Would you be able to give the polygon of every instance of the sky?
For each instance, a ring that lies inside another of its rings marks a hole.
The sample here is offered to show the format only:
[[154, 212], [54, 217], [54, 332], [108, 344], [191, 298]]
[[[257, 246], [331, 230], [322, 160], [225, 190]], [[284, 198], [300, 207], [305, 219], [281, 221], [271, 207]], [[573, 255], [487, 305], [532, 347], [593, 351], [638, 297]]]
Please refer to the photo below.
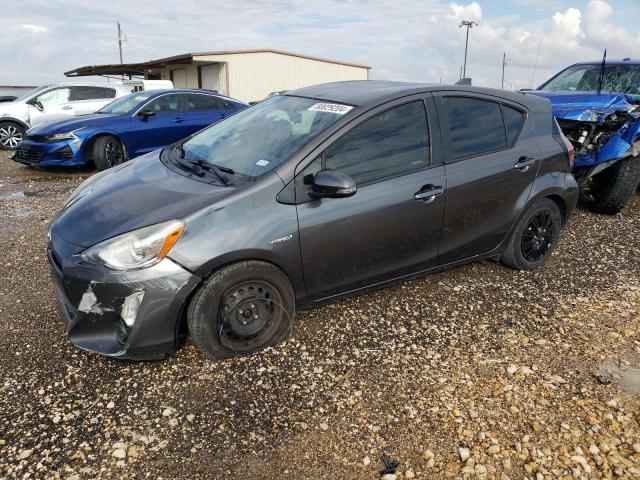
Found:
[[118, 63], [116, 20], [120, 21], [125, 35], [124, 62], [139, 62], [188, 52], [242, 49], [271, 48], [371, 65], [371, 78], [434, 83], [452, 83], [458, 80], [464, 56], [465, 28], [458, 28], [462, 19], [479, 23], [470, 32], [467, 76], [472, 77], [475, 86], [501, 87], [502, 55], [506, 52], [505, 88], [519, 89], [537, 85], [562, 68], [577, 61], [600, 59], [606, 47], [608, 58], [640, 57], [640, 0], [486, 0], [448, 2], [437, 0], [260, 0], [213, 1], [209, 0], [139, 0], [135, 1], [23, 0], [3, 4], [0, 34], [0, 85], [36, 85], [64, 79], [63, 71], [86, 65]]

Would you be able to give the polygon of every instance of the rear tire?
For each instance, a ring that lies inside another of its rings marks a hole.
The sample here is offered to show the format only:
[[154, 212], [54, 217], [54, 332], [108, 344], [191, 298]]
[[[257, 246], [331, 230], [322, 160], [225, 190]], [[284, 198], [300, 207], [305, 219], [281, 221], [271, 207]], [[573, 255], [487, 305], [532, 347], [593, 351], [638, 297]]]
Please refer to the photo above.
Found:
[[127, 160], [125, 150], [123, 144], [117, 137], [108, 135], [109, 136], [101, 136], [94, 141], [92, 149], [92, 157], [95, 167], [99, 170], [105, 170], [121, 163]]
[[501, 257], [502, 263], [515, 269], [524, 270], [533, 270], [545, 263], [551, 255], [559, 239], [563, 223], [561, 210], [553, 200], [544, 197], [532, 204], [518, 222]]
[[638, 187], [640, 182], [640, 157], [630, 157], [619, 161], [602, 172], [594, 176], [589, 189], [590, 197], [584, 202], [586, 207], [595, 212], [611, 215], [619, 213], [626, 205]]
[[20, 142], [22, 141], [26, 130], [23, 126], [14, 122], [6, 121], [0, 123], [0, 150], [15, 150]]
[[289, 335], [295, 314], [295, 303], [293, 289], [288, 278], [280, 269], [266, 262], [254, 261], [245, 261], [227, 267], [212, 275], [196, 293], [190, 303], [187, 314], [189, 330], [195, 343], [203, 355], [210, 358], [219, 359], [247, 355], [278, 343]]

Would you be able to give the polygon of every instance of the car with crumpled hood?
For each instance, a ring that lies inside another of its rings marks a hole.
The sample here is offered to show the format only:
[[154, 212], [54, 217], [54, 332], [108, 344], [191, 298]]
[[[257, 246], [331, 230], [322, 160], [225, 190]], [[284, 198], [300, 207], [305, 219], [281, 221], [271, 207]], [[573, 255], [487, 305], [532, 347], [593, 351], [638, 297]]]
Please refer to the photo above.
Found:
[[599, 213], [614, 214], [622, 210], [640, 184], [640, 59], [625, 58], [621, 60], [609, 60], [577, 63], [560, 72], [529, 93], [551, 100], [554, 114], [563, 132], [573, 145], [576, 157], [573, 172], [581, 187], [584, 204]]

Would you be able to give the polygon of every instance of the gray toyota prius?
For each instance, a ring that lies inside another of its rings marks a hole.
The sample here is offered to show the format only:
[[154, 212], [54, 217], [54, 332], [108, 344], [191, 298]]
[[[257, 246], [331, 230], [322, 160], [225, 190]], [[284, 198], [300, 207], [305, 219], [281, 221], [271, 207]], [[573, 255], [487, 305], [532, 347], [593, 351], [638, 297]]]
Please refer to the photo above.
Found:
[[495, 258], [516, 269], [534, 269], [548, 260], [577, 201], [578, 187], [570, 172], [574, 151], [557, 126], [548, 100], [519, 93], [469, 87], [437, 86], [377, 81], [356, 81], [316, 85], [271, 97], [177, 143], [92, 176], [74, 192], [50, 228], [48, 250], [55, 290], [70, 341], [82, 349], [121, 359], [162, 359], [176, 349], [181, 325], [186, 325], [201, 353], [215, 359], [247, 354], [277, 343], [288, 335], [297, 309], [306, 308], [358, 292], [484, 258]]

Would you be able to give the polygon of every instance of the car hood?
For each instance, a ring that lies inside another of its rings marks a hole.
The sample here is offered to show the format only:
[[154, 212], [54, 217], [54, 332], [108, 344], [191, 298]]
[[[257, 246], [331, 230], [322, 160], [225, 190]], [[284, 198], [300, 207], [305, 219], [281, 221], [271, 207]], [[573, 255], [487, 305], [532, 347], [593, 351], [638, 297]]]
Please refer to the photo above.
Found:
[[107, 114], [95, 114], [81, 115], [59, 120], [44, 123], [34, 127], [29, 130], [29, 135], [50, 135], [67, 132], [82, 128], [94, 128], [103, 126], [112, 123], [115, 118], [124, 117], [124, 114], [116, 114], [111, 113]]
[[570, 120], [594, 122], [600, 122], [613, 113], [621, 111], [629, 112], [637, 108], [639, 104], [638, 100], [632, 96], [624, 94], [612, 93], [605, 93], [599, 94], [591, 92], [561, 92], [531, 91], [527, 93], [546, 98], [552, 103], [553, 112], [555, 117], [566, 120]]
[[93, 176], [78, 187], [54, 222], [51, 232], [80, 247], [89, 247], [107, 239], [138, 228], [174, 219], [180, 219], [234, 192], [235, 188], [214, 185], [197, 181], [182, 175], [166, 167], [159, 159], [159, 151], [155, 151], [119, 166]]

